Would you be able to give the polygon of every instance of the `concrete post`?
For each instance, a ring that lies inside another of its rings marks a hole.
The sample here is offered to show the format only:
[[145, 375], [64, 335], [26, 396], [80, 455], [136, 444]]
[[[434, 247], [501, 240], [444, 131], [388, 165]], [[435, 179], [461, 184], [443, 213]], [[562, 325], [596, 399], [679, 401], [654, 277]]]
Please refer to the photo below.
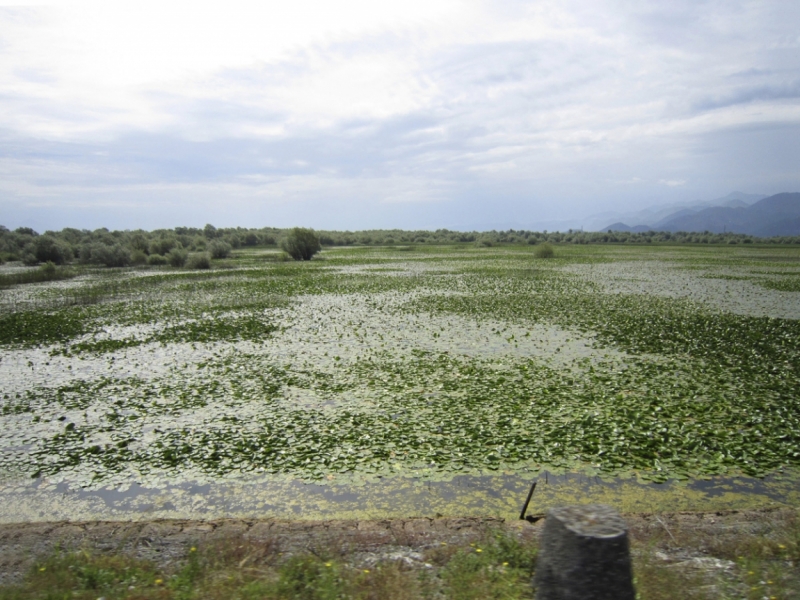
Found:
[[580, 505], [556, 508], [549, 511], [545, 521], [533, 583], [536, 588], [535, 600], [635, 600], [626, 523], [613, 508], [605, 505]]

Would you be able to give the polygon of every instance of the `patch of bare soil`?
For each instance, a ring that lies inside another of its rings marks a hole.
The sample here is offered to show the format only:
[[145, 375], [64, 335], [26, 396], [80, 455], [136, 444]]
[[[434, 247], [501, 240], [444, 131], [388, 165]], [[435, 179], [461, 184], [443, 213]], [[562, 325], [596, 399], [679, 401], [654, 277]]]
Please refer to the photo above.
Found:
[[[273, 551], [289, 554], [302, 552], [336, 554], [361, 564], [373, 564], [382, 560], [403, 561], [411, 567], [424, 567], [423, 550], [443, 544], [464, 544], [480, 538], [490, 530], [503, 528], [525, 537], [537, 537], [544, 520], [512, 521], [488, 517], [465, 517], [461, 518], [420, 518], [348, 521], [344, 520], [308, 521], [224, 519], [207, 521], [167, 520], [128, 522], [65, 522], [0, 524], [0, 585], [19, 582], [37, 558], [59, 549], [87, 549], [95, 552], [128, 553], [166, 566], [184, 558], [191, 547], [216, 542], [240, 539], [249, 543], [264, 543]], [[706, 569], [728, 568], [727, 564], [706, 560], [705, 554], [742, 534], [750, 536], [767, 535], [795, 512], [787, 509], [704, 513], [625, 514], [634, 544], [651, 542], [661, 560], [688, 567]]]
[[352, 521], [338, 520], [315, 521], [257, 520], [228, 519], [203, 521], [181, 520], [161, 520], [141, 522], [75, 522], [0, 524], [0, 584], [18, 582], [38, 556], [46, 555], [57, 549], [87, 549], [99, 552], [123, 552], [154, 561], [163, 566], [185, 558], [190, 547], [239, 538], [247, 541], [268, 544], [273, 551], [284, 553], [321, 552], [361, 556], [367, 562], [389, 555], [394, 560], [416, 560], [420, 550], [442, 543], [465, 543], [478, 538], [489, 529], [507, 526], [502, 519], [467, 517], [462, 518], [424, 518]]

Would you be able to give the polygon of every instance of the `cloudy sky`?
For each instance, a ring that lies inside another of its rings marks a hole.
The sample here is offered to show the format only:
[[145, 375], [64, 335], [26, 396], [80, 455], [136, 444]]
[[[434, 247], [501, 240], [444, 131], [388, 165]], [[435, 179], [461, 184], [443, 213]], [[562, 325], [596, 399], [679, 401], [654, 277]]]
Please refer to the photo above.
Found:
[[765, 194], [800, 190], [800, 2], [785, 0], [636, 0], [585, 0], [478, 2], [425, 0], [338, 2], [330, 0], [117, 3], [105, 1], [10, 5], [0, 1], [0, 225], [52, 229], [66, 227], [152, 228], [212, 223], [218, 226], [309, 226], [317, 228], [555, 228], [556, 223], [579, 227], [590, 214], [723, 196], [733, 190]]

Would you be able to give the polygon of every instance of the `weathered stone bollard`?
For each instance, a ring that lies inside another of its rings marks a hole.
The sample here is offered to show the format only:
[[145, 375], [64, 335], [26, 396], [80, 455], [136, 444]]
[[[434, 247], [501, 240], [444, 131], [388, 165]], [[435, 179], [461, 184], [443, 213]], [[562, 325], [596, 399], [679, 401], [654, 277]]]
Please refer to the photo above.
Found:
[[535, 600], [635, 600], [626, 523], [612, 507], [597, 504], [562, 507], [550, 510], [546, 516], [533, 584], [536, 588]]

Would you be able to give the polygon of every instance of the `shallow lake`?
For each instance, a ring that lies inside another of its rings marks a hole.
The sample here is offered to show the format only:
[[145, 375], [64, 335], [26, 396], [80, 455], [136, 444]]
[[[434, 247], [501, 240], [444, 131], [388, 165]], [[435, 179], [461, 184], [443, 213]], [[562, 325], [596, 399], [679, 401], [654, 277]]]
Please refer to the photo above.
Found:
[[479, 248], [466, 246], [416, 249], [333, 249], [308, 263], [275, 263], [242, 251], [233, 268], [196, 272], [150, 269], [91, 272], [67, 284], [30, 284], [0, 291], [0, 493], [3, 521], [28, 520], [205, 516], [300, 516], [305, 518], [426, 514], [497, 514], [514, 517], [533, 478], [540, 478], [530, 511], [570, 501], [605, 501], [629, 511], [711, 509], [797, 503], [800, 456], [800, 292], [791, 291], [800, 273], [800, 250], [782, 248], [558, 247], [555, 260], [534, 259], [531, 247]]

